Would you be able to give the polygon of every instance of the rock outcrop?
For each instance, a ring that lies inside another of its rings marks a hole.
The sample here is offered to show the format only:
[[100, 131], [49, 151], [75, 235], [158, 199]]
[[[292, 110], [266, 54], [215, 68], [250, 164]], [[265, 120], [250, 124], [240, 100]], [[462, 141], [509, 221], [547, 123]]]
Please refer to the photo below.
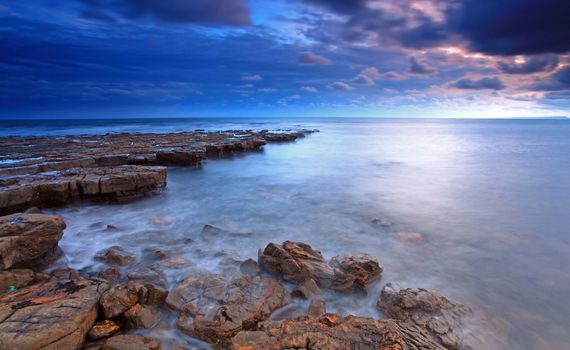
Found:
[[398, 322], [393, 320], [376, 320], [371, 318], [351, 316], [344, 317], [334, 314], [325, 314], [318, 318], [308, 317], [302, 317], [291, 320], [267, 321], [258, 324], [257, 331], [243, 331], [237, 334], [232, 340], [230, 349], [237, 350], [271, 350], [292, 349], [307, 350], [312, 349], [333, 350], [369, 349], [380, 350], [441, 350], [445, 349], [420, 331], [414, 334], [415, 338], [410, 338], [407, 333], [402, 330]]
[[88, 135], [60, 137], [0, 137], [0, 214], [8, 214], [34, 207], [42, 208], [63, 205], [82, 200], [126, 201], [158, 192], [166, 186], [166, 170], [161, 166], [199, 166], [205, 157], [218, 157], [240, 152], [259, 150], [268, 142], [291, 141], [315, 131], [311, 130], [272, 132], [265, 131], [259, 132], [230, 130], [222, 132], [191, 132], [164, 134], [126, 134]]
[[257, 323], [266, 319], [276, 310], [290, 302], [289, 292], [276, 280], [258, 276], [243, 276], [228, 278], [209, 273], [189, 277], [170, 292], [166, 302], [172, 308], [181, 312], [176, 324], [180, 329], [188, 334], [223, 348], [228, 346], [231, 337], [243, 330], [254, 329]]
[[162, 348], [160, 342], [154, 338], [141, 336], [137, 335], [117, 335], [108, 339], [102, 347], [101, 350], [161, 350]]
[[41, 264], [49, 255], [55, 253], [66, 226], [63, 218], [56, 216], [37, 214], [15, 214], [1, 217], [0, 218], [0, 270], [16, 267], [27, 267]]
[[259, 252], [259, 264], [271, 272], [282, 275], [284, 279], [300, 284], [313, 279], [320, 288], [331, 289], [342, 292], [359, 291], [365, 291], [368, 284], [382, 273], [382, 268], [376, 259], [367, 255], [357, 256], [335, 257], [327, 262], [319, 251], [314, 250], [311, 246], [298, 242], [285, 241], [282, 245], [273, 243], [268, 244], [264, 250]]
[[158, 192], [166, 187], [166, 168], [144, 166], [125, 165], [115, 167], [75, 168], [32, 175], [13, 176], [0, 180], [0, 213], [8, 213], [32, 207], [38, 207], [42, 208], [60, 206], [79, 201], [98, 201], [123, 202]]
[[83, 345], [86, 335], [95, 323], [98, 312], [99, 299], [101, 295], [108, 287], [106, 281], [94, 279], [68, 279], [74, 274], [61, 274], [57, 276], [53, 276], [49, 280], [34, 284], [19, 290], [0, 297], [0, 340], [1, 348], [18, 350], [23, 349], [79, 349]]
[[401, 321], [403, 329], [407, 324], [409, 329], [414, 329], [413, 325], [426, 330], [433, 340], [448, 349], [461, 349], [464, 337], [462, 323], [463, 318], [472, 313], [471, 310], [467, 307], [444, 296], [432, 290], [417, 288], [399, 288], [391, 284], [387, 284], [383, 289], [377, 305], [388, 317]]

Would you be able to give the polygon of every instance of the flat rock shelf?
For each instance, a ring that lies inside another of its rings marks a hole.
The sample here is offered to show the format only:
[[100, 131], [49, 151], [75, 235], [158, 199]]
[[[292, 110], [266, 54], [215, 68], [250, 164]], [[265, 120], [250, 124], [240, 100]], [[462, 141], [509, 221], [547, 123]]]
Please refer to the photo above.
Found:
[[293, 141], [315, 131], [311, 130], [269, 132], [264, 130], [258, 132], [230, 130], [218, 132], [201, 131], [163, 134], [117, 134], [69, 136], [61, 137], [0, 137], [0, 216], [25, 210], [31, 207], [43, 208], [60, 206], [83, 200], [95, 201], [122, 202], [159, 192], [166, 187], [166, 166], [199, 166], [203, 159], [230, 155], [235, 153], [260, 150], [266, 143]]

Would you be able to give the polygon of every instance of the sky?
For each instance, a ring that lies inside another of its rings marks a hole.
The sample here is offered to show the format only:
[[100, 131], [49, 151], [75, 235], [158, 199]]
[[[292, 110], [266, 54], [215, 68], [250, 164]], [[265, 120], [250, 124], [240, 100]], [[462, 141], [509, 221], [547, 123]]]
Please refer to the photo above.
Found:
[[199, 117], [480, 117], [570, 116], [570, 7], [566, 0], [106, 0], [0, 0], [0, 118]]

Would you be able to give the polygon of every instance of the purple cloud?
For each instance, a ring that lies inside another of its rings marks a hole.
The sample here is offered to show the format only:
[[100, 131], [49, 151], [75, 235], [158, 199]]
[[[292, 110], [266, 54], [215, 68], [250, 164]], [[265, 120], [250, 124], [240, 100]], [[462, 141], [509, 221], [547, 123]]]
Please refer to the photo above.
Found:
[[320, 64], [327, 65], [332, 63], [333, 62], [329, 59], [323, 56], [321, 56], [309, 51], [304, 51], [299, 57], [298, 62], [301, 64]]
[[501, 90], [505, 88], [504, 84], [499, 78], [495, 77], [486, 77], [479, 79], [463, 78], [451, 84], [451, 86], [459, 89], [474, 90], [482, 90], [486, 89], [495, 90]]

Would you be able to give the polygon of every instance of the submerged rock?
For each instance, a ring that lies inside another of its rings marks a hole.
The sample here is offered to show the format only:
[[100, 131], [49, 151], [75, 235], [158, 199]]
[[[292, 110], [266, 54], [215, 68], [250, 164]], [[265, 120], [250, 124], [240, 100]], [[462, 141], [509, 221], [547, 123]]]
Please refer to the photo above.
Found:
[[3, 349], [77, 349], [81, 347], [88, 332], [96, 322], [99, 299], [101, 295], [108, 287], [107, 283], [102, 280], [88, 279], [67, 280], [62, 278], [53, 277], [46, 281], [34, 284], [4, 296], [0, 298], [0, 343]]
[[146, 305], [136, 304], [126, 311], [123, 316], [124, 321], [127, 328], [137, 329], [138, 328], [148, 329], [153, 327], [160, 321], [161, 317], [160, 311], [155, 307], [151, 305]]
[[343, 292], [358, 291], [365, 291], [368, 284], [382, 273], [382, 268], [376, 259], [367, 255], [358, 256], [336, 257], [327, 262], [319, 251], [313, 250], [311, 246], [298, 242], [285, 241], [282, 245], [271, 243], [259, 254], [259, 262], [266, 269], [271, 272], [283, 275], [284, 279], [297, 283], [301, 283], [311, 279], [315, 281], [319, 287], [331, 289]]
[[289, 292], [277, 280], [258, 276], [243, 276], [227, 278], [222, 276], [208, 273], [189, 277], [168, 294], [167, 304], [172, 308], [181, 312], [177, 322], [179, 328], [190, 335], [219, 346], [225, 346], [229, 343], [229, 339], [242, 330], [255, 328], [257, 323], [266, 319], [276, 310], [290, 302]]
[[135, 255], [127, 251], [123, 248], [119, 246], [113, 246], [99, 252], [95, 255], [95, 259], [103, 261], [109, 264], [118, 265], [129, 265], [134, 263], [136, 259]]
[[66, 226], [62, 217], [42, 214], [15, 214], [1, 217], [0, 218], [0, 270], [15, 267], [28, 267], [38, 265], [44, 262], [48, 257], [56, 252], [57, 246], [59, 241], [63, 235], [63, 231]]

